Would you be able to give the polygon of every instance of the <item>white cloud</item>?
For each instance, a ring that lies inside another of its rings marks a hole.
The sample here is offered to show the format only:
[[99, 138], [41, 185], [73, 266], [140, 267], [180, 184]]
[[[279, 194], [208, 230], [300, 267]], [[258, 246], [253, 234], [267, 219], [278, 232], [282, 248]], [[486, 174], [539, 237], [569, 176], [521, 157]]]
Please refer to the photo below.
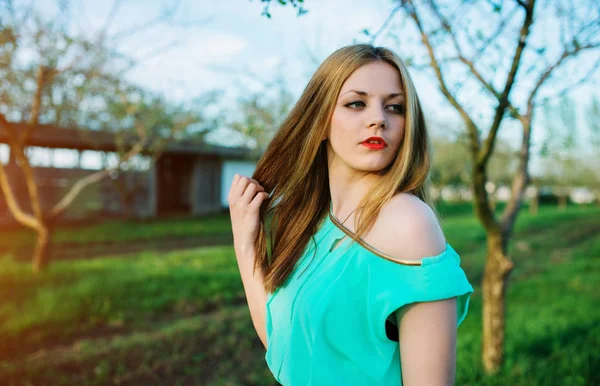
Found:
[[199, 46], [195, 45], [199, 49], [198, 54], [205, 54], [197, 56], [199, 60], [209, 63], [217, 62], [231, 58], [231, 57], [240, 53], [248, 46], [248, 42], [242, 38], [234, 35], [219, 33], [212, 33], [200, 39]]

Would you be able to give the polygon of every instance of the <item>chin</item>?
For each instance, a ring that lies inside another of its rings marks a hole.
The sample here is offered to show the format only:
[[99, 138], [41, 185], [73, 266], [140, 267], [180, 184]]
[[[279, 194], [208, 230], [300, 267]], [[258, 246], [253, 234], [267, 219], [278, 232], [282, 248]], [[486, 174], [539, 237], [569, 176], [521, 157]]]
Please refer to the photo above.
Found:
[[378, 173], [387, 167], [386, 165], [382, 165], [380, 166], [368, 166], [359, 167], [358, 169], [364, 172], [374, 173]]
[[365, 165], [365, 164], [362, 165], [362, 169], [366, 171], [376, 172], [386, 168], [390, 166], [392, 164], [393, 160], [389, 160], [388, 162], [371, 162]]

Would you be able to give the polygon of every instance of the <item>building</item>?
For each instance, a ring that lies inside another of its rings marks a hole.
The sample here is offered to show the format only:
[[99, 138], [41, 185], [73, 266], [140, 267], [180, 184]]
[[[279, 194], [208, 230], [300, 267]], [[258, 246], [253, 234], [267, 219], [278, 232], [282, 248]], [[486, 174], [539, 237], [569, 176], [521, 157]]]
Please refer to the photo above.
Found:
[[[127, 214], [139, 217], [157, 217], [171, 215], [201, 215], [219, 212], [228, 206], [227, 199], [229, 186], [235, 172], [251, 176], [257, 161], [250, 148], [217, 146], [201, 142], [179, 141], [168, 143], [156, 157], [155, 162], [147, 162], [147, 168], [124, 171], [114, 171], [102, 181], [86, 188], [65, 213], [64, 218], [84, 218], [94, 216], [119, 216]], [[84, 153], [92, 153], [103, 158], [102, 164], [106, 165], [108, 155], [118, 150], [117, 139], [113, 133], [85, 130], [60, 128], [49, 125], [39, 125], [30, 134], [26, 144], [30, 147], [76, 152], [79, 162], [72, 167], [38, 166], [33, 167], [35, 181], [41, 193], [43, 210], [48, 210], [57, 203], [77, 180], [98, 171], [83, 168], [81, 163]], [[25, 211], [31, 213], [27, 189], [22, 171], [15, 162], [9, 162], [5, 167], [18, 202]], [[2, 194], [0, 200], [0, 225], [15, 221], [7, 207]], [[9, 144], [7, 133], [0, 127], [0, 144]], [[15, 127], [19, 133], [26, 127], [15, 123]], [[142, 153], [148, 158], [152, 153], [146, 148]]]

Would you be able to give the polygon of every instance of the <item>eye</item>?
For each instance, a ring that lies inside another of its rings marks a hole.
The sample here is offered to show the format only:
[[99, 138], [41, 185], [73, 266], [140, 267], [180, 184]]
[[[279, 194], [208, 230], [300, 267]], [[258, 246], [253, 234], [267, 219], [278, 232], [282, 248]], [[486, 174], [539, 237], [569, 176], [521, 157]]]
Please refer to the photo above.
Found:
[[402, 104], [394, 104], [387, 107], [394, 107], [393, 111], [395, 112], [393, 113], [404, 114], [405, 112], [405, 106]]
[[360, 101], [353, 101], [355, 102], [351, 102], [345, 105], [345, 107], [352, 108], [354, 109], [355, 108], [351, 107], [352, 105], [361, 104], [363, 106], [365, 105], [364, 102]]

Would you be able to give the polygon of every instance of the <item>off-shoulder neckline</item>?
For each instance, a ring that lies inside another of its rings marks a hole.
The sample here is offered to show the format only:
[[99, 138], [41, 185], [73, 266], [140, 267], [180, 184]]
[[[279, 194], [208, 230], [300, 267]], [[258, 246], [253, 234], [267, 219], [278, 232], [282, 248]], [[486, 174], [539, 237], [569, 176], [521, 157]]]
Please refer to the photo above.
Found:
[[420, 266], [432, 264], [439, 261], [448, 256], [454, 251], [450, 244], [445, 240], [445, 250], [438, 254], [433, 256], [428, 256], [418, 259], [401, 259], [394, 257], [382, 252], [359, 237], [339, 221], [333, 214], [331, 200], [328, 216], [332, 224], [368, 251], [382, 258], [398, 264], [410, 266]]

